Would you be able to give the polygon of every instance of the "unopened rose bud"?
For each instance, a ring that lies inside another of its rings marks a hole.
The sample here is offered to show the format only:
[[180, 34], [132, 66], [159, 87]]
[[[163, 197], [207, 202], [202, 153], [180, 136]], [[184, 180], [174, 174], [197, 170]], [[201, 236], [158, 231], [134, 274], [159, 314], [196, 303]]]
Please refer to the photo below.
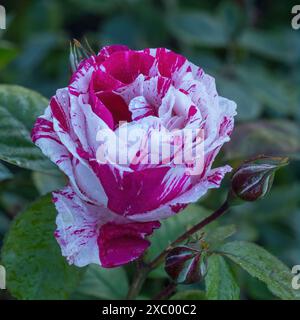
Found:
[[231, 183], [231, 190], [229, 194], [229, 200], [232, 204], [237, 198], [245, 201], [255, 201], [260, 199], [264, 197], [269, 191], [272, 185], [274, 177], [275, 172], [280, 168], [288, 164], [288, 158], [276, 157], [272, 157], [260, 156], [260, 157], [244, 162], [241, 166], [236, 169], [232, 176]]
[[205, 272], [205, 264], [203, 261], [201, 251], [187, 246], [180, 246], [171, 250], [168, 254], [166, 258], [165, 266], [165, 270], [167, 273], [175, 282], [185, 284], [190, 284], [195, 283], [200, 281], [202, 277]]

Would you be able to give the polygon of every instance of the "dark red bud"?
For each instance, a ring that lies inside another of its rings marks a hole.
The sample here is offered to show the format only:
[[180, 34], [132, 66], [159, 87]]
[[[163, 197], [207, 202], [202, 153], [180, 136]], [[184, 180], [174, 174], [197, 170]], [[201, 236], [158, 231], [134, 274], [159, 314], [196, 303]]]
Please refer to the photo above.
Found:
[[229, 200], [234, 200], [236, 197], [245, 201], [253, 201], [258, 200], [264, 197], [269, 191], [272, 185], [274, 177], [276, 170], [288, 164], [288, 158], [274, 157], [270, 157], [262, 156], [245, 162], [237, 169], [236, 169], [232, 176], [231, 183], [231, 190]]
[[180, 246], [170, 250], [166, 258], [165, 266], [165, 270], [168, 274], [175, 282], [185, 284], [190, 284], [198, 282], [201, 280], [203, 273], [203, 267], [201, 259], [202, 256], [200, 251], [196, 249], [186, 246]]

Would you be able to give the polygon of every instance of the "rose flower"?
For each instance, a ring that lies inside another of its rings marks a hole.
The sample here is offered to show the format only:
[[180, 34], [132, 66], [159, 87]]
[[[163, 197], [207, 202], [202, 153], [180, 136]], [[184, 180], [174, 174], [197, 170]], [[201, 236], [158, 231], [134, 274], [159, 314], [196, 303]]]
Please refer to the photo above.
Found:
[[[176, 214], [190, 203], [195, 202], [211, 188], [218, 188], [225, 174], [232, 169], [228, 166], [212, 168], [213, 161], [224, 143], [228, 141], [234, 125], [235, 103], [218, 95], [214, 79], [182, 56], [164, 48], [135, 51], [120, 45], [103, 48], [99, 53], [81, 61], [68, 86], [57, 90], [44, 114], [38, 118], [32, 131], [32, 140], [63, 172], [68, 177], [69, 185], [59, 191], [53, 192], [53, 200], [58, 211], [55, 236], [68, 263], [80, 266], [96, 263], [104, 267], [113, 267], [127, 263], [139, 257], [151, 244], [146, 237], [160, 226], [160, 220]], [[176, 162], [177, 153], [183, 149], [196, 152], [192, 158]], [[182, 132], [192, 131], [189, 141], [182, 139]], [[149, 149], [149, 141], [159, 141], [155, 150]], [[170, 146], [169, 156], [163, 155], [162, 147]], [[197, 130], [202, 134], [198, 140]]]

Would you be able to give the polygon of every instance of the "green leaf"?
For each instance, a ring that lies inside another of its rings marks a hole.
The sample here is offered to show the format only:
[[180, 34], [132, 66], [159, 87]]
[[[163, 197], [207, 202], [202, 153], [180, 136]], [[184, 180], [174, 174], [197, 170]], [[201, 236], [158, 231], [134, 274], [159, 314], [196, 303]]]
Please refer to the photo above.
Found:
[[0, 181], [6, 180], [7, 179], [11, 179], [13, 176], [11, 172], [1, 163], [0, 164]]
[[170, 300], [205, 300], [207, 299], [205, 294], [206, 293], [200, 290], [184, 290], [186, 291], [182, 291], [178, 292], [171, 297]]
[[299, 54], [297, 51], [297, 41], [295, 37], [293, 37], [292, 32], [283, 32], [277, 33], [259, 30], [246, 30], [240, 38], [238, 44], [242, 48], [266, 58], [281, 62], [292, 63], [299, 61]]
[[192, 45], [196, 45], [208, 47], [225, 47], [228, 41], [228, 34], [225, 32], [226, 30], [221, 22], [217, 20], [217, 18], [209, 15], [208, 13], [193, 11], [195, 12], [190, 12], [186, 12], [174, 13], [169, 16], [167, 20], [168, 26], [173, 35], [183, 42]]
[[[291, 216], [291, 213], [296, 211], [300, 204], [299, 194], [300, 194], [300, 183], [287, 183], [289, 184], [278, 186], [274, 186], [272, 190], [267, 197], [259, 201], [254, 202], [250, 203], [243, 207], [243, 211], [242, 213], [239, 206], [232, 207], [232, 214], [241, 217], [241, 222], [246, 223], [253, 221], [258, 233], [257, 226], [262, 224], [269, 225], [272, 229], [278, 223], [285, 225]], [[272, 243], [277, 243], [278, 239], [273, 239]], [[284, 228], [286, 236], [288, 236], [288, 232]], [[284, 206], [282, 203], [282, 199], [284, 199]], [[283, 248], [286, 245], [282, 243]], [[268, 236], [265, 233], [264, 237]], [[240, 232], [240, 226], [239, 229]]]
[[277, 299], [270, 291], [266, 285], [266, 284], [248, 274], [247, 272], [242, 272], [241, 274], [240, 272], [240, 277], [239, 282], [240, 280], [243, 284], [243, 288], [246, 288], [247, 292], [247, 299], [249, 296], [249, 300], [273, 300]]
[[298, 109], [298, 105], [296, 99], [296, 95], [291, 88], [291, 86], [282, 78], [275, 75], [277, 74], [267, 72], [265, 68], [260, 67], [256, 65], [255, 66], [251, 65], [252, 66], [238, 66], [235, 70], [238, 77], [251, 91], [255, 98], [259, 100], [263, 105], [267, 107], [273, 116], [275, 111], [279, 115], [284, 115], [286, 116], [295, 114], [296, 110]]
[[0, 85], [0, 159], [21, 167], [33, 170], [49, 172], [56, 172], [57, 170], [53, 164], [49, 160], [45, 158], [41, 152], [32, 142], [30, 136], [30, 132], [37, 117], [43, 113], [48, 104], [48, 100], [37, 93], [28, 89], [22, 87], [10, 85]]
[[59, 170], [57, 175], [34, 171], [32, 174], [33, 181], [36, 187], [41, 195], [44, 195], [52, 191], [60, 189], [64, 186], [65, 186], [67, 182], [65, 177]]
[[262, 105], [255, 96], [249, 94], [249, 88], [241, 83], [234, 80], [228, 79], [224, 77], [218, 77], [217, 82], [218, 90], [221, 95], [236, 102], [237, 104], [237, 119], [243, 121], [254, 119], [259, 117], [262, 111]]
[[300, 299], [300, 293], [293, 289], [291, 284], [292, 282], [292, 277], [291, 270], [279, 260], [264, 249], [255, 244], [242, 241], [233, 241], [226, 244], [219, 248], [219, 251], [239, 265], [252, 276], [257, 278], [263, 282], [266, 283], [270, 291], [276, 296], [282, 299], [287, 300]]
[[253, 122], [238, 124], [235, 129], [231, 138], [231, 142], [225, 146], [224, 145], [226, 159], [243, 159], [251, 157], [258, 154], [279, 155], [292, 157], [300, 154], [300, 126], [294, 121], [280, 119], [282, 120], [260, 120]]
[[226, 32], [232, 37], [234, 37], [236, 33], [240, 31], [243, 26], [246, 16], [245, 18], [245, 14], [241, 9], [241, 8], [237, 3], [230, 1], [221, 1], [220, 5], [218, 6], [217, 13], [217, 17], [222, 21], [223, 25], [226, 28]]
[[207, 299], [212, 300], [239, 300], [240, 296], [240, 290], [230, 269], [228, 265], [222, 256], [217, 255], [213, 255], [208, 258], [208, 272], [205, 278], [206, 290]]
[[106, 269], [101, 267], [97, 265], [89, 265], [87, 270], [79, 286], [75, 292], [73, 296], [76, 299], [125, 299], [127, 293], [129, 288], [128, 279], [125, 270], [121, 267], [110, 269]]
[[59, 247], [54, 237], [56, 211], [51, 201], [50, 196], [44, 196], [37, 201], [15, 219], [5, 240], [2, 252], [2, 264], [6, 267], [7, 275], [7, 286], [12, 295], [19, 299], [64, 299], [68, 298], [78, 285], [81, 276], [84, 269], [80, 269], [73, 266], [69, 266], [65, 259], [62, 255]]
[[233, 225], [227, 225], [218, 227], [213, 230], [211, 230], [205, 237], [205, 241], [210, 245], [210, 249], [213, 245], [213, 247], [217, 246], [221, 243], [226, 239], [231, 236], [236, 232], [236, 226], [232, 224]]

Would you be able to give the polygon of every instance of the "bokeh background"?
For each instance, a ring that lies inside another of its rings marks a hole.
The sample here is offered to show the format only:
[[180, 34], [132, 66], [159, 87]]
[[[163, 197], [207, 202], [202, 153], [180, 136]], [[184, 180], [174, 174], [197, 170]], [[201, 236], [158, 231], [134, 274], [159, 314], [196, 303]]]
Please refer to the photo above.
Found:
[[[232, 140], [226, 146], [218, 159], [219, 163], [229, 162], [234, 167], [242, 160], [257, 154], [278, 155], [289, 155], [292, 164], [278, 172], [272, 192], [263, 200], [256, 203], [248, 203], [234, 208], [222, 218], [224, 223], [233, 223], [237, 225], [238, 231], [234, 238], [253, 241], [263, 246], [290, 266], [300, 263], [300, 69], [300, 30], [293, 30], [291, 26], [291, 9], [298, 1], [270, 1], [238, 0], [234, 1], [166, 0], [21, 0], [0, 1], [7, 9], [7, 30], [0, 30], [0, 82], [20, 85], [36, 90], [48, 98], [55, 93], [57, 88], [66, 86], [70, 75], [69, 60], [69, 41], [75, 38], [84, 42], [84, 37], [96, 51], [103, 45], [121, 43], [136, 49], [147, 47], [168, 47], [186, 56], [193, 62], [215, 77], [219, 93], [236, 101], [238, 105], [237, 123]], [[58, 180], [0, 162], [0, 246], [13, 218], [33, 200], [57, 186]], [[235, 273], [241, 286], [243, 299], [274, 299], [263, 284], [237, 269]], [[226, 180], [221, 189], [209, 193], [199, 204], [199, 208], [210, 210], [216, 209], [226, 195]], [[143, 297], [150, 296], [167, 282], [163, 275], [154, 275], [147, 283], [142, 293]], [[97, 281], [92, 281], [95, 288], [73, 296], [88, 298], [108, 298], [109, 294], [101, 296]], [[9, 292], [0, 292], [0, 299], [10, 299]], [[130, 278], [132, 273], [131, 266], [125, 268]]]

